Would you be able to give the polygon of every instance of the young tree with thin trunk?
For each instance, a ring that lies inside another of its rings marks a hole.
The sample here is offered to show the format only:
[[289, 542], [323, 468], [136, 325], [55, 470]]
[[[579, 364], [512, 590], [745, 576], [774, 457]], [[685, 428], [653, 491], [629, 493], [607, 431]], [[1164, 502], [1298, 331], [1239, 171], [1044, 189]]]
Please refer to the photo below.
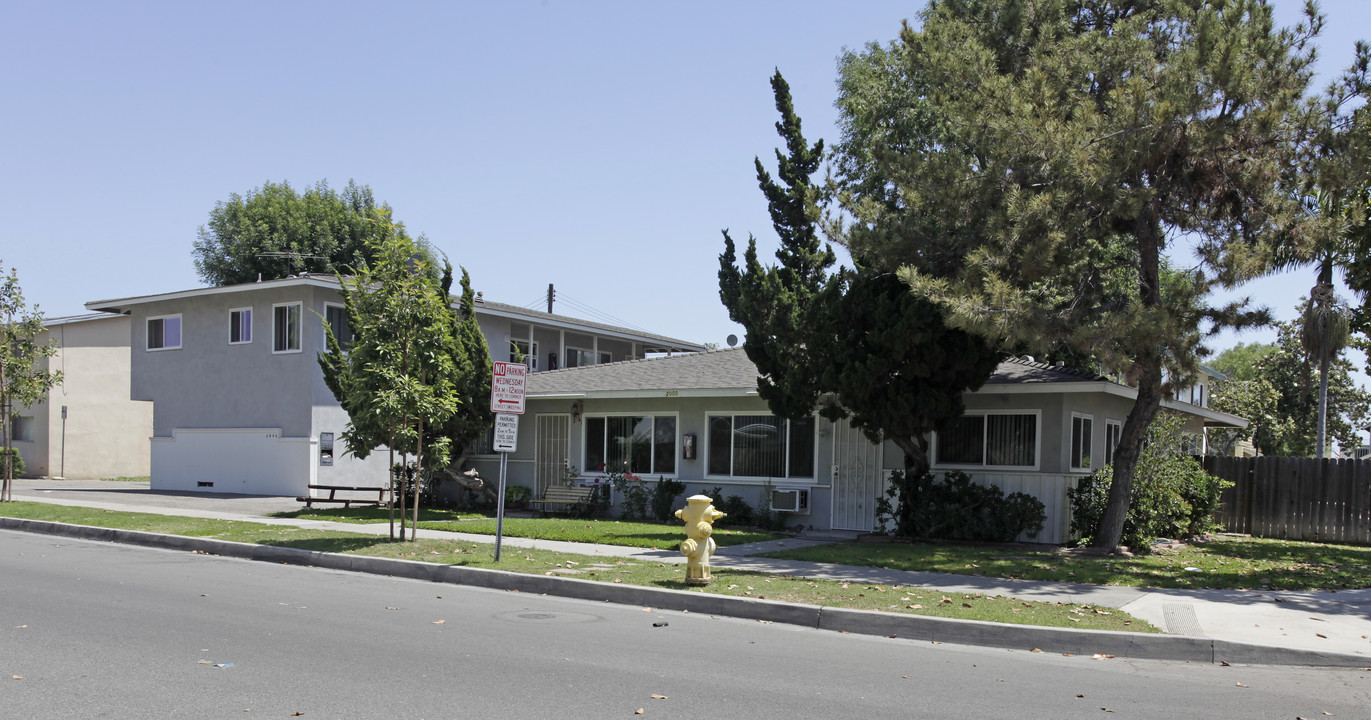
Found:
[[25, 302], [16, 270], [12, 267], [6, 275], [0, 263], [0, 455], [0, 501], [12, 501], [14, 451], [12, 443], [14, 413], [19, 409], [41, 402], [51, 387], [62, 382], [62, 373], [40, 367], [40, 361], [55, 354], [57, 350], [55, 342], [37, 343], [37, 337], [43, 333], [43, 317], [36, 306], [29, 307]]
[[[454, 323], [447, 293], [411, 239], [392, 231], [371, 247], [376, 263], [356, 268], [352, 277], [339, 277], [346, 314], [354, 339], [345, 350], [330, 329], [327, 350], [318, 357], [326, 382], [351, 419], [341, 436], [348, 452], [362, 460], [381, 445], [389, 450], [393, 538], [395, 501], [399, 502], [401, 540], [406, 538], [406, 509], [413, 513], [409, 538], [414, 540], [418, 521], [419, 489], [426, 474], [447, 465], [453, 445], [452, 439], [435, 431], [448, 423], [471, 398], [465, 393]], [[377, 215], [376, 222], [386, 222], [385, 216]]]

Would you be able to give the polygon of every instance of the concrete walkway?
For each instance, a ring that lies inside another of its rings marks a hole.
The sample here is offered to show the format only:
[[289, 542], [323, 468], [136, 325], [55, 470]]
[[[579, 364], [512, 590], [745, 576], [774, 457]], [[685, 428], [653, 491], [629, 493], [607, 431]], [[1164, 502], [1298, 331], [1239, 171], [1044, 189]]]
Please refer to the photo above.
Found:
[[[763, 558], [758, 554], [841, 541], [841, 535], [793, 538], [720, 548], [713, 563], [719, 567], [877, 585], [917, 586], [964, 594], [1004, 595], [1029, 600], [1115, 607], [1173, 634], [1282, 649], [1339, 655], [1365, 655], [1371, 667], [1371, 589], [1297, 592], [1277, 591], [1163, 590], [1065, 583], [1053, 583], [907, 571]], [[389, 532], [388, 524], [369, 525], [264, 517], [269, 513], [299, 510], [302, 505], [290, 498], [151, 492], [144, 483], [92, 481], [17, 480], [14, 499], [103, 509], [244, 521], [383, 535]], [[504, 546], [667, 563], [685, 562], [678, 552], [605, 545], [504, 537]], [[420, 536], [476, 543], [494, 543], [490, 535], [420, 530]]]

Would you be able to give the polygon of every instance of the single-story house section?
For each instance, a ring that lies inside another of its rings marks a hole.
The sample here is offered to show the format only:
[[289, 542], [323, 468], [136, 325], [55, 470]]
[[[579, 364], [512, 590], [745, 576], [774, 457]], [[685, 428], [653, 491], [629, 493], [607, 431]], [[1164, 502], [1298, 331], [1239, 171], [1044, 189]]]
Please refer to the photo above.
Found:
[[[338, 284], [334, 276], [316, 275], [86, 303], [89, 310], [125, 316], [130, 377], [124, 392], [134, 400], [152, 402], [150, 469], [152, 489], [291, 496], [307, 495], [309, 484], [378, 487], [386, 485], [386, 452], [375, 453], [363, 462], [347, 454], [339, 436], [350, 420], [325, 383], [316, 358], [325, 348], [325, 326], [331, 326], [338, 338], [350, 338]], [[651, 354], [702, 350], [699, 344], [624, 328], [479, 299], [475, 305], [478, 320], [495, 360], [514, 360], [520, 354], [535, 372], [550, 366], [579, 366], [635, 359]]]
[[12, 430], [13, 444], [26, 465], [26, 475], [86, 479], [149, 475], [149, 438], [153, 427], [152, 403], [129, 400], [128, 383], [130, 368], [130, 318], [100, 313], [47, 319], [43, 323], [44, 332], [36, 339], [40, 343], [52, 342], [58, 350], [54, 356], [39, 361], [42, 369], [63, 371], [64, 381], [50, 389], [45, 400], [31, 407], [16, 408]]
[[[772, 416], [756, 390], [757, 370], [740, 348], [538, 373], [527, 380], [527, 412], [521, 417], [518, 450], [510, 456], [508, 481], [530, 487], [537, 495], [551, 483], [604, 481], [603, 467], [625, 468], [645, 478], [670, 477], [687, 484], [687, 495], [720, 487], [725, 494], [741, 496], [756, 508], [766, 487], [771, 487], [773, 508], [788, 515], [791, 525], [806, 528], [869, 531], [875, 527], [875, 501], [886, 489], [890, 471], [903, 467], [903, 456], [892, 443], [874, 444], [846, 421], [832, 422], [817, 416], [794, 422]], [[1036, 541], [1059, 544], [1069, 539], [1070, 518], [1066, 490], [1082, 476], [1109, 463], [1136, 390], [1099, 376], [1015, 358], [1004, 361], [981, 390], [965, 395], [966, 414], [954, 431], [935, 435], [930, 441], [934, 471], [963, 470], [980, 482], [1034, 495], [1044, 502], [1049, 520]], [[1187, 429], [1200, 435], [1205, 426], [1245, 426], [1243, 419], [1170, 398], [1162, 405], [1188, 417]], [[493, 459], [482, 458], [481, 470], [493, 477]]]

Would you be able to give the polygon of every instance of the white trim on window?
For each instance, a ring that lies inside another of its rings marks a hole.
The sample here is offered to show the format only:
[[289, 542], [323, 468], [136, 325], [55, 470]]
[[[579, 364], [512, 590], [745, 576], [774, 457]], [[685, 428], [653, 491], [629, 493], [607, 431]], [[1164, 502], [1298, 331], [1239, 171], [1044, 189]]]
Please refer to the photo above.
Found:
[[1112, 465], [1121, 435], [1122, 421], [1111, 419], [1105, 419], [1105, 465]]
[[563, 367], [569, 368], [576, 367], [583, 367], [596, 364], [596, 355], [594, 351], [590, 349], [573, 346], [567, 346], [563, 358]]
[[[333, 326], [330, 316], [330, 310], [337, 310], [341, 312], [342, 321], [347, 331], [346, 337], [338, 337], [339, 344], [345, 352], [349, 350], [355, 337], [347, 319], [346, 306], [339, 303], [325, 302], [320, 331], [320, 348], [327, 348], [328, 329]], [[334, 331], [338, 335], [336, 327]]]
[[[681, 428], [678, 412], [662, 412], [645, 411], [641, 412], [607, 412], [587, 413], [583, 415], [581, 423], [580, 464], [584, 474], [590, 476], [603, 476], [607, 474], [606, 470], [589, 468], [589, 442], [589, 421], [594, 419], [625, 418], [629, 417], [644, 418], [652, 418], [654, 439], [649, 443], [651, 470], [634, 470], [634, 474], [647, 479], [657, 476], [674, 478], [679, 475], [681, 467]], [[669, 472], [657, 471], [658, 463], [655, 438], [657, 418], [671, 418], [674, 428], [671, 454], [673, 470]], [[604, 441], [607, 445], [600, 450], [607, 455], [609, 435], [607, 421]]]
[[[703, 436], [697, 443], [697, 458], [702, 464], [701, 470], [703, 479], [713, 481], [740, 484], [761, 484], [769, 481], [775, 484], [798, 485], [813, 485], [818, 483], [819, 477], [818, 455], [819, 439], [819, 419], [817, 415], [809, 416], [812, 434], [809, 463], [811, 472], [807, 475], [792, 475], [791, 460], [791, 448], [792, 432], [790, 420], [772, 414], [767, 408], [753, 411], [739, 410], [706, 411]], [[774, 476], [736, 474], [737, 456], [731, 429], [729, 441], [729, 469], [726, 474], [710, 472], [711, 454], [713, 446], [713, 421], [717, 418], [728, 418], [732, 429], [737, 417], [770, 417], [784, 422], [785, 432], [785, 444], [783, 450], [784, 471]]]
[[509, 362], [517, 362], [515, 355], [516, 348], [518, 353], [524, 355], [525, 364], [529, 366], [529, 371], [532, 372], [538, 371], [538, 361], [539, 341], [533, 341], [530, 350], [530, 341], [526, 338], [510, 338], [508, 342], [513, 345], [509, 349]]
[[[302, 338], [303, 304], [297, 301], [285, 303], [275, 303], [272, 307], [272, 354], [289, 354], [302, 352]], [[283, 316], [285, 320], [285, 328], [279, 327]], [[284, 315], [279, 311], [286, 310]]]
[[[229, 313], [230, 320], [228, 341], [230, 345], [240, 345], [251, 344], [253, 337], [253, 317], [252, 307], [242, 307], [240, 308], [230, 308]], [[236, 333], [239, 339], [233, 339]]]
[[[182, 314], [176, 314], [147, 317], [145, 327], [145, 350], [150, 351], [178, 350], [182, 348], [183, 329]], [[154, 322], [157, 321], [157, 331], [153, 332]], [[158, 344], [153, 345], [156, 336]], [[174, 344], [169, 343], [174, 337]]]
[[1080, 471], [1087, 472], [1091, 471], [1093, 462], [1093, 415], [1072, 411], [1071, 416], [1070, 431], [1068, 437], [1069, 446], [1067, 446], [1068, 464], [1071, 471]]
[[994, 416], [1030, 416], [1034, 418], [1034, 462], [1030, 465], [1006, 465], [990, 464], [987, 460], [989, 439], [987, 431], [982, 433], [982, 462], [977, 464], [955, 463], [942, 463], [937, 456], [939, 445], [938, 433], [932, 433], [930, 445], [931, 467], [939, 469], [974, 469], [988, 471], [1039, 470], [1042, 460], [1042, 429], [1041, 410], [1016, 410], [996, 411], [975, 410], [966, 412], [962, 418], [979, 417], [983, 419]]

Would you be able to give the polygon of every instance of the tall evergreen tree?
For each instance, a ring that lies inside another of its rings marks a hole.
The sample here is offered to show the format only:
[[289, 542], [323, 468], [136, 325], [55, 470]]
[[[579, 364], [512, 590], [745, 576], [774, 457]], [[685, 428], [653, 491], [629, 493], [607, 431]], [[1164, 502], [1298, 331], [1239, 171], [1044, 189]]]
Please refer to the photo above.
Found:
[[[868, 73], [840, 102], [849, 138], [874, 137], [868, 162], [851, 165], [859, 175], [841, 179], [844, 205], [856, 219], [844, 230], [848, 246], [900, 271], [915, 290], [942, 305], [952, 325], [1011, 345], [1050, 349], [1058, 344], [1089, 353], [1137, 387], [1137, 398], [1121, 431], [1108, 507], [1094, 542], [1103, 549], [1117, 546], [1131, 496], [1133, 473], [1146, 432], [1170, 384], [1187, 383], [1196, 371], [1205, 331], [1240, 326], [1267, 319], [1239, 303], [1216, 308], [1205, 300], [1211, 287], [1235, 285], [1263, 271], [1280, 243], [1309, 243], [1319, 223], [1299, 207], [1301, 152], [1323, 116], [1316, 104], [1305, 100], [1317, 23], [1277, 30], [1265, 0], [1040, 0], [934, 0], [922, 14], [919, 29], [906, 25], [897, 44], [885, 49], [895, 61], [865, 62], [860, 54], [846, 62]], [[1183, 234], [1195, 243], [1198, 266], [1166, 274], [1164, 259], [1173, 239]], [[891, 89], [917, 106], [856, 114], [849, 105]], [[864, 130], [881, 121], [909, 132], [894, 138]]]
[[758, 391], [776, 415], [792, 418], [808, 417], [817, 409], [831, 420], [847, 418], [873, 441], [890, 440], [903, 451], [906, 471], [921, 476], [929, 467], [926, 433], [952, 423], [963, 413], [962, 392], [978, 388], [995, 369], [998, 355], [976, 337], [944, 326], [939, 308], [914, 296], [893, 274], [864, 268], [828, 272], [836, 261], [832, 249], [820, 243], [818, 230], [823, 192], [810, 180], [822, 161], [822, 140], [811, 145], [804, 139], [786, 82], [778, 71], [770, 80], [781, 120], [776, 126], [788, 152], [777, 151], [779, 184], [757, 158], [757, 175], [781, 244], [776, 254], [778, 266], [763, 267], [758, 259], [755, 239], [750, 238], [742, 269], [737, 268], [735, 244], [725, 230], [725, 251], [720, 257], [720, 295], [732, 318], [747, 330], [743, 348], [759, 369]]

